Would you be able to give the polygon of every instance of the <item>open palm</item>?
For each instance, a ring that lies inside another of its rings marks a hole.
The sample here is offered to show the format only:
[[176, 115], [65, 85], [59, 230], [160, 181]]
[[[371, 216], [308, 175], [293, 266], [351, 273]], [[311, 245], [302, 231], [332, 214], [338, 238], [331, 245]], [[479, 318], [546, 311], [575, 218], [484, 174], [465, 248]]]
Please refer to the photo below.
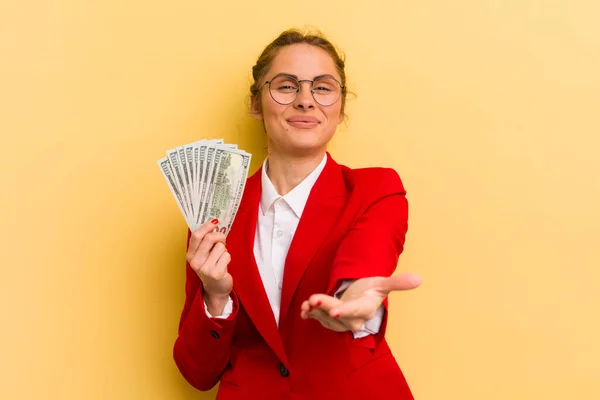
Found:
[[312, 318], [318, 321], [325, 327], [339, 332], [359, 330], [367, 321], [373, 317], [387, 296], [394, 291], [402, 291], [417, 288], [421, 283], [421, 279], [415, 274], [399, 274], [389, 277], [369, 277], [356, 280], [345, 290], [339, 298], [322, 294], [312, 295], [308, 300], [304, 301], [301, 307], [301, 317], [305, 319]]

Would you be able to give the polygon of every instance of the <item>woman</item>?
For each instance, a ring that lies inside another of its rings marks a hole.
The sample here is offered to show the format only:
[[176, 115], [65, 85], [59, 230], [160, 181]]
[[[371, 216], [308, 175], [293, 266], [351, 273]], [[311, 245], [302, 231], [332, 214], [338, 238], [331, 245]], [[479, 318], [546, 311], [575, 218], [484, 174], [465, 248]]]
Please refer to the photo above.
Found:
[[265, 48], [253, 69], [252, 114], [263, 123], [268, 139], [268, 156], [259, 170], [248, 179], [243, 198], [234, 223], [227, 237], [213, 229], [219, 221], [209, 221], [188, 237], [186, 288], [186, 299], [174, 348], [174, 359], [181, 373], [190, 384], [202, 391], [209, 390], [220, 381], [217, 399], [413, 399], [411, 392], [384, 338], [387, 318], [387, 296], [391, 291], [411, 289], [420, 285], [419, 277], [408, 274], [392, 276], [403, 248], [407, 224], [407, 202], [400, 178], [394, 170], [385, 168], [352, 169], [337, 164], [325, 148], [343, 119], [346, 90], [344, 64], [332, 44], [320, 35], [306, 35], [291, 29], [283, 33]]

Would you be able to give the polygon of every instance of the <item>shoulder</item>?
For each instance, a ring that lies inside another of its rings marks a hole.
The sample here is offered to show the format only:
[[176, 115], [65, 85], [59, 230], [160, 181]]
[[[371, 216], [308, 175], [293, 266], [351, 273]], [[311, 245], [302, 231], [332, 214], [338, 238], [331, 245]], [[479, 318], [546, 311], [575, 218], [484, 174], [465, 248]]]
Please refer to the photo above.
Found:
[[340, 165], [343, 177], [349, 192], [353, 194], [357, 194], [361, 193], [370, 194], [377, 197], [395, 194], [405, 195], [406, 191], [402, 180], [399, 174], [395, 169], [387, 167], [379, 167], [351, 168], [344, 165]]

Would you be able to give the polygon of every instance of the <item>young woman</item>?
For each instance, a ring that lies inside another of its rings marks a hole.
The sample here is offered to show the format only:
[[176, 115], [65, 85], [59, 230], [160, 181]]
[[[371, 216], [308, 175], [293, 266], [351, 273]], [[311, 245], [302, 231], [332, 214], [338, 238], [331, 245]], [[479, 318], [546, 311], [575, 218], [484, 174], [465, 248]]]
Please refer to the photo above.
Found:
[[174, 360], [185, 379], [198, 390], [207, 391], [220, 382], [217, 399], [279, 400], [284, 399], [413, 399], [410, 389], [384, 337], [387, 319], [387, 296], [391, 291], [411, 289], [420, 285], [420, 278], [409, 273], [392, 276], [403, 248], [407, 228], [408, 206], [401, 180], [394, 170], [386, 168], [353, 169], [337, 164], [325, 148], [343, 119], [347, 89], [344, 63], [331, 43], [322, 36], [290, 30], [283, 33], [266, 47], [253, 68], [252, 114], [263, 123], [268, 140], [268, 155], [260, 169], [248, 179], [238, 213], [227, 238], [213, 228], [218, 221], [210, 221], [188, 235], [186, 297], [174, 350]]

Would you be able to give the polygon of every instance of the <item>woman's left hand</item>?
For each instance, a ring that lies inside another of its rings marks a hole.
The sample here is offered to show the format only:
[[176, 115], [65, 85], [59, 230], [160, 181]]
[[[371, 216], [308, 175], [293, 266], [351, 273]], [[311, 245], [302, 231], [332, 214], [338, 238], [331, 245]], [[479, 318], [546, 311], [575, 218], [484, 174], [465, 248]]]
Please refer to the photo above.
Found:
[[308, 300], [304, 301], [301, 307], [301, 317], [305, 319], [312, 318], [320, 322], [324, 327], [339, 332], [359, 330], [369, 320], [373, 317], [387, 296], [393, 291], [401, 291], [413, 289], [421, 285], [421, 280], [416, 274], [400, 274], [389, 277], [371, 277], [356, 280], [345, 290], [339, 299], [325, 294], [314, 294]]

